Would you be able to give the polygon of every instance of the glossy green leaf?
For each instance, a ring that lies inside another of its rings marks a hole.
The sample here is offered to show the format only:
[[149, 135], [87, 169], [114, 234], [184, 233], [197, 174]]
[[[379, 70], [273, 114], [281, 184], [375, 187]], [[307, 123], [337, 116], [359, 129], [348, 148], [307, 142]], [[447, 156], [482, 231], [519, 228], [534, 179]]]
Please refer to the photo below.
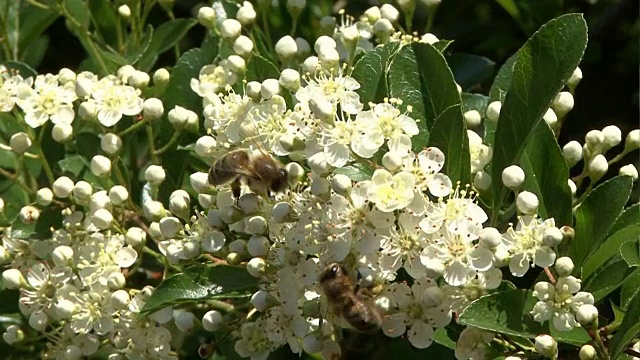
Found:
[[24, 49], [33, 41], [39, 38], [59, 16], [58, 12], [53, 9], [44, 9], [22, 1], [22, 6], [20, 10], [20, 48]]
[[572, 214], [572, 194], [568, 185], [569, 171], [560, 148], [552, 131], [546, 123], [540, 122], [533, 132], [531, 139], [525, 147], [523, 155], [520, 160], [520, 164], [526, 175], [523, 188], [537, 195], [539, 200], [538, 213], [543, 219], [554, 218], [557, 226], [572, 225], [573, 221]]
[[157, 60], [158, 56], [164, 52], [170, 49], [182, 39], [185, 35], [185, 34], [198, 22], [192, 19], [178, 19], [165, 22], [156, 28], [154, 30], [149, 45], [143, 53], [137, 63], [138, 68], [149, 72]]
[[[519, 162], [522, 153], [537, 124], [548, 109], [553, 99], [562, 88], [577, 66], [581, 59], [587, 43], [587, 30], [585, 21], [580, 14], [568, 14], [553, 20], [542, 26], [519, 51], [515, 62], [510, 86], [502, 107], [495, 134], [494, 148], [491, 173], [492, 179], [500, 179], [503, 168]], [[496, 219], [508, 190], [500, 181], [492, 181], [493, 194], [492, 219]]]
[[611, 359], [617, 359], [617, 358], [637, 335], [640, 334], [640, 296], [636, 296], [631, 302], [626, 312], [623, 320], [617, 332], [611, 340], [609, 351], [610, 351]]
[[628, 266], [632, 267], [636, 267], [640, 265], [640, 244], [637, 235], [635, 239], [624, 242], [620, 247], [620, 254], [622, 258], [627, 264]]
[[201, 301], [209, 299], [221, 299], [247, 297], [257, 290], [257, 279], [251, 276], [244, 268], [225, 265], [211, 266], [199, 266], [189, 267], [184, 273], [175, 275], [164, 280], [155, 290], [152, 296], [146, 302], [141, 314], [146, 315], [164, 307]]
[[171, 77], [166, 91], [164, 100], [165, 109], [171, 110], [177, 105], [191, 110], [197, 113], [201, 113], [202, 107], [202, 98], [191, 89], [191, 79], [198, 79], [201, 68], [206, 65], [211, 64], [217, 52], [207, 51], [206, 56], [203, 50], [197, 48], [190, 50], [183, 54], [177, 62], [171, 73]]
[[246, 76], [247, 81], [256, 81], [261, 82], [266, 79], [270, 78], [279, 79], [280, 73], [276, 65], [271, 62], [265, 58], [259, 55], [253, 55], [249, 60], [247, 67], [247, 71]]
[[387, 96], [387, 74], [391, 60], [400, 47], [399, 42], [392, 42], [382, 46], [377, 47], [366, 53], [359, 59], [355, 65], [351, 76], [361, 85], [357, 92], [360, 96], [360, 100], [367, 108], [369, 102], [379, 103]]
[[581, 267], [587, 256], [591, 254], [601, 245], [609, 231], [622, 211], [629, 197], [632, 184], [631, 177], [617, 176], [597, 186], [585, 199], [579, 207], [575, 210], [574, 215], [576, 220], [575, 225], [575, 238], [571, 243], [569, 249], [568, 254], [573, 260], [576, 267]]
[[82, 173], [88, 169], [89, 165], [88, 161], [84, 157], [80, 155], [71, 155], [62, 160], [58, 162], [58, 166], [64, 174], [66, 173], [74, 178], [80, 178]]
[[444, 53], [448, 48], [454, 41], [452, 40], [440, 40], [435, 43], [431, 45], [439, 51], [439, 52]]
[[386, 351], [386, 357], [382, 357], [380, 358], [393, 359], [405, 359], [409, 360], [428, 359], [455, 359], [454, 350], [438, 343], [433, 343], [428, 347], [424, 349], [419, 349], [415, 347], [405, 338], [401, 337], [391, 338], [389, 345], [384, 347]]
[[69, 16], [73, 18], [76, 23], [80, 24], [83, 29], [88, 29], [90, 22], [91, 17], [91, 13], [87, 4], [82, 0], [63, 0], [63, 4]]
[[75, 141], [77, 148], [77, 152], [87, 159], [92, 159], [96, 155], [102, 154], [101, 145], [100, 146], [101, 140], [98, 135], [92, 132], [85, 131], [75, 134]]
[[632, 275], [636, 268], [630, 268], [618, 253], [615, 256], [609, 259], [597, 269], [587, 278], [583, 279], [583, 284], [582, 288], [587, 291], [592, 293], [596, 302], [603, 298], [619, 287]]
[[[152, 25], [148, 24], [145, 29], [145, 30], [140, 39], [136, 39], [135, 37], [129, 37], [129, 38], [125, 46], [124, 57], [120, 56], [120, 54], [116, 55], [123, 58], [127, 64], [137, 64], [149, 48], [153, 39], [155, 33], [155, 29]], [[115, 56], [114, 52], [103, 51], [105, 57], [111, 56]]]
[[504, 98], [510, 87], [513, 74], [513, 70], [517, 57], [518, 59], [519, 52], [516, 52], [515, 54], [508, 58], [498, 71], [490, 89], [489, 94], [490, 102], [495, 101], [504, 101]]
[[470, 175], [471, 169], [469, 150], [469, 141], [467, 136], [466, 127], [463, 118], [461, 105], [453, 105], [439, 115], [431, 131], [431, 137], [429, 145], [439, 148], [445, 155], [445, 162], [443, 172], [449, 176], [453, 181], [461, 181], [462, 184], [467, 184], [471, 182]]
[[393, 58], [390, 65], [388, 76], [389, 96], [395, 98], [402, 99], [402, 103], [399, 108], [404, 112], [410, 106], [412, 109], [410, 116], [417, 121], [421, 133], [412, 139], [413, 143], [418, 142], [426, 145], [428, 142], [430, 130], [435, 120], [435, 116], [427, 120], [425, 112], [425, 105], [423, 101], [423, 90], [417, 63], [413, 49], [409, 46], [405, 46], [399, 50]]
[[336, 168], [334, 172], [336, 174], [340, 174], [348, 176], [352, 181], [361, 181], [370, 180], [373, 174], [373, 169], [370, 168], [362, 164], [358, 163], [354, 163], [354, 164], [342, 167], [343, 168]]
[[594, 271], [612, 257], [619, 253], [621, 245], [629, 240], [636, 239], [640, 233], [640, 224], [634, 224], [622, 229], [607, 237], [600, 247], [589, 256], [585, 260], [582, 266], [582, 270], [581, 277], [584, 279], [588, 278]]
[[637, 203], [624, 210], [624, 212], [617, 218], [615, 223], [609, 232], [609, 236], [621, 229], [627, 227], [631, 225], [640, 224], [640, 203]]
[[118, 20], [115, 6], [107, 0], [88, 0], [87, 3], [92, 16], [92, 20], [96, 27], [99, 34], [104, 41], [111, 46], [115, 46], [117, 43], [116, 21]]
[[461, 94], [461, 98], [464, 112], [475, 110], [479, 112], [482, 118], [485, 118], [486, 109], [489, 99], [487, 96], [481, 94], [471, 93], [463, 93]]
[[26, 64], [33, 68], [38, 68], [47, 50], [49, 43], [49, 37], [45, 35], [27, 44], [22, 53], [20, 60]]
[[35, 222], [29, 224], [23, 223], [19, 217], [14, 220], [11, 227], [11, 235], [13, 238], [22, 239], [39, 240], [50, 239], [52, 235], [51, 229], [59, 229], [62, 225], [62, 214], [60, 208], [52, 207], [45, 207], [41, 212], [38, 218]]
[[9, 70], [15, 71], [24, 78], [33, 77], [37, 76], [37, 71], [28, 65], [24, 63], [15, 61], [6, 61], [1, 63]]
[[7, 1], [0, 3], [0, 24], [2, 24], [3, 42], [7, 43], [5, 49], [12, 50], [7, 54], [9, 59], [17, 60], [19, 53], [19, 42], [21, 29], [20, 18], [19, 14], [21, 5], [21, 1]]
[[10, 180], [0, 176], [0, 193], [4, 203], [4, 209], [0, 216], [2, 226], [9, 226], [14, 219], [18, 214], [21, 208], [31, 202], [29, 195], [24, 189]]
[[640, 292], [640, 269], [635, 269], [633, 273], [625, 280], [621, 287], [620, 299], [620, 303], [622, 310], [627, 310], [630, 303]]
[[459, 53], [454, 53], [446, 59], [454, 76], [456, 82], [465, 90], [478, 86], [493, 76], [495, 62], [485, 57], [473, 54]]

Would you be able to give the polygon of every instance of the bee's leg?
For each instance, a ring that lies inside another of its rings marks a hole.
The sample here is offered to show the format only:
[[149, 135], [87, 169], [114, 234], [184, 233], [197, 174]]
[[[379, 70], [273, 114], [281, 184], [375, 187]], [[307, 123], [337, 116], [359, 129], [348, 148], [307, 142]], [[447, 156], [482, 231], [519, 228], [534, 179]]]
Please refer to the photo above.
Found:
[[240, 177], [237, 177], [231, 184], [232, 194], [237, 204], [237, 202], [241, 194], [241, 184]]

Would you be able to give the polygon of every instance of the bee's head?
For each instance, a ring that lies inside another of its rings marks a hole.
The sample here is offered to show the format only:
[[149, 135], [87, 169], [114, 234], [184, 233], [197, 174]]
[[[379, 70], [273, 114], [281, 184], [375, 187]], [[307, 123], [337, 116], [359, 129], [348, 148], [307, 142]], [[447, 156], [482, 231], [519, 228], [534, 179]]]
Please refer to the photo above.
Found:
[[319, 277], [319, 282], [322, 283], [329, 280], [343, 275], [346, 273], [346, 269], [341, 265], [337, 263], [332, 263], [327, 266], [321, 273]]
[[274, 178], [271, 184], [271, 190], [275, 192], [281, 192], [285, 190], [289, 185], [288, 180], [288, 172], [285, 168], [282, 168], [278, 169], [277, 174]]

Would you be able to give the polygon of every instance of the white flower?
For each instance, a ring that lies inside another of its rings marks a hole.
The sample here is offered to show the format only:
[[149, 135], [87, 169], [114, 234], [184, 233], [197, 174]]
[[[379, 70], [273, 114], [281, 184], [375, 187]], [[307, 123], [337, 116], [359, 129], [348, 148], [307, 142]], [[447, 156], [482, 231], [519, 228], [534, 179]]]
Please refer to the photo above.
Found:
[[416, 180], [416, 190], [428, 189], [431, 194], [437, 197], [443, 197], [450, 194], [452, 187], [452, 183], [448, 176], [438, 173], [443, 168], [445, 161], [445, 157], [443, 152], [437, 148], [431, 147], [423, 150], [414, 157], [409, 156], [405, 159], [404, 170], [413, 174]]
[[539, 301], [535, 305], [531, 312], [535, 321], [542, 322], [548, 320], [552, 320], [554, 327], [561, 331], [568, 331], [579, 325], [576, 319], [575, 315], [582, 305], [594, 305], [594, 296], [590, 293], [580, 291], [580, 280], [572, 276], [558, 277], [555, 286], [547, 282], [539, 282], [535, 285], [533, 295], [537, 297]]
[[446, 302], [450, 304], [451, 309], [460, 314], [470, 303], [484, 295], [488, 294], [490, 289], [491, 290], [498, 288], [502, 281], [502, 273], [500, 269], [493, 266], [490, 270], [483, 272], [477, 272], [475, 277], [471, 279], [465, 284], [461, 286], [454, 286], [446, 285], [441, 288], [445, 295]]
[[57, 75], [48, 74], [46, 75], [38, 75], [35, 80], [33, 89], [22, 87], [22, 91], [18, 96], [19, 98], [17, 102], [25, 113], [25, 121], [31, 128], [36, 128], [42, 125], [50, 119], [55, 124], [71, 124], [74, 119], [73, 101], [76, 100], [76, 96], [73, 83], [59, 84]]
[[480, 359], [485, 359], [491, 352], [489, 344], [495, 336], [495, 334], [491, 332], [468, 326], [461, 332], [457, 342], [456, 341], [455, 355], [457, 360]]
[[398, 218], [398, 227], [391, 227], [385, 230], [382, 230], [380, 235], [382, 239], [381, 246], [383, 255], [390, 258], [382, 261], [390, 262], [392, 271], [394, 271], [403, 266], [409, 275], [416, 279], [420, 279], [427, 275], [425, 267], [421, 261], [420, 255], [428, 243], [427, 235], [421, 230], [418, 224], [421, 218], [413, 215], [407, 212], [402, 212]]
[[519, 277], [524, 276], [530, 266], [531, 261], [534, 265], [542, 267], [549, 267], [555, 262], [556, 256], [555, 252], [548, 246], [544, 242], [544, 234], [546, 229], [555, 226], [554, 218], [543, 221], [534, 216], [524, 216], [519, 219], [516, 229], [509, 227], [503, 238], [503, 242], [511, 255], [511, 259], [509, 263], [509, 267], [512, 274]]
[[434, 243], [426, 247], [422, 253], [421, 259], [423, 264], [428, 268], [437, 271], [444, 269], [443, 273], [445, 281], [450, 285], [455, 286], [460, 286], [467, 283], [476, 276], [476, 271], [487, 271], [493, 266], [493, 253], [485, 247], [473, 244], [477, 240], [481, 229], [480, 225], [463, 218], [460, 218], [448, 224], [439, 231], [439, 238], [435, 238]]
[[96, 107], [98, 121], [104, 126], [109, 127], [113, 126], [119, 122], [123, 115], [130, 116], [135, 116], [142, 112], [143, 108], [143, 100], [140, 96], [140, 91], [130, 86], [119, 84], [113, 77], [106, 77], [101, 79], [93, 86], [90, 101]]
[[15, 106], [19, 93], [30, 93], [33, 82], [33, 78], [24, 79], [19, 75], [9, 75], [4, 66], [0, 66], [0, 112], [11, 112]]
[[413, 189], [416, 181], [414, 175], [404, 171], [393, 175], [386, 170], [382, 169], [376, 169], [371, 179], [371, 185], [368, 190], [367, 196], [376, 206], [380, 211], [389, 212], [406, 207], [414, 199], [414, 193]]
[[278, 346], [269, 342], [269, 335], [266, 330], [264, 322], [261, 317], [257, 322], [245, 322], [241, 327], [240, 332], [241, 338], [235, 342], [234, 349], [241, 357], [249, 357], [253, 360], [266, 360], [269, 355]]
[[488, 217], [482, 208], [475, 203], [475, 194], [466, 190], [462, 190], [458, 187], [450, 194], [449, 198], [441, 198], [436, 202], [429, 202], [423, 219], [420, 223], [421, 229], [428, 234], [436, 233], [446, 221], [453, 221], [459, 218], [465, 218], [474, 223], [482, 224], [488, 220]]
[[354, 91], [360, 88], [360, 84], [350, 76], [342, 75], [341, 71], [336, 75], [328, 75], [324, 73], [319, 73], [313, 78], [308, 81], [307, 85], [299, 88], [295, 95], [296, 99], [302, 103], [307, 108], [309, 108], [309, 102], [313, 100], [316, 102], [328, 102], [332, 104], [334, 108], [339, 104], [342, 110], [349, 114], [356, 114], [361, 110], [362, 106], [358, 94]]
[[197, 94], [202, 97], [206, 97], [224, 90], [226, 85], [231, 85], [235, 84], [238, 78], [234, 72], [227, 68], [217, 65], [206, 65], [200, 70], [198, 79], [193, 78], [190, 83], [191, 89]]
[[396, 107], [386, 102], [377, 104], [370, 110], [357, 113], [356, 121], [369, 125], [363, 131], [358, 141], [371, 147], [377, 149], [383, 144], [384, 140], [388, 140], [389, 149], [400, 141], [402, 136], [406, 136], [411, 137], [418, 134], [419, 130], [416, 121], [407, 115], [400, 112]]
[[416, 348], [426, 348], [430, 346], [433, 340], [434, 328], [439, 328], [448, 325], [451, 320], [451, 311], [444, 306], [442, 293], [434, 281], [429, 278], [425, 278], [415, 281], [411, 287], [403, 283], [394, 283], [389, 286], [386, 293], [390, 300], [396, 312], [382, 319], [382, 329], [387, 336], [394, 337], [402, 336], [406, 331], [410, 342]]
[[484, 169], [485, 166], [491, 161], [493, 153], [493, 149], [489, 146], [484, 144], [482, 138], [475, 132], [471, 130], [467, 130], [467, 133], [469, 141], [469, 149], [471, 161], [471, 173], [474, 174]]

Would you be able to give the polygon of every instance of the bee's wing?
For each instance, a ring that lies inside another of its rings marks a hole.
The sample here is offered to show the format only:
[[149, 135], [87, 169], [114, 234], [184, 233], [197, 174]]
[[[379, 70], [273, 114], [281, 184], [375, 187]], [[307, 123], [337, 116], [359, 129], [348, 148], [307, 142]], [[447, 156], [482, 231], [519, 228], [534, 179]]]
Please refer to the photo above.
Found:
[[235, 164], [232, 166], [225, 166], [217, 165], [216, 168], [223, 171], [234, 174], [238, 176], [250, 177], [254, 177], [256, 175], [248, 169], [248, 168], [241, 164]]

